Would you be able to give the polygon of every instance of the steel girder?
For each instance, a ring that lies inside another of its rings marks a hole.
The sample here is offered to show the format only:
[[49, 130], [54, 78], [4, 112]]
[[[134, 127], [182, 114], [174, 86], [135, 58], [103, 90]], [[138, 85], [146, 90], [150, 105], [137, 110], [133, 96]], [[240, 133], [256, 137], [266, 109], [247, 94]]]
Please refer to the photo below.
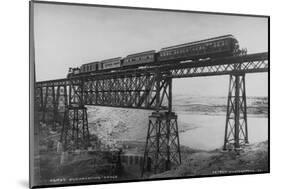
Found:
[[212, 76], [219, 75], [241, 74], [250, 73], [268, 72], [268, 54], [263, 53], [261, 54], [247, 55], [245, 56], [229, 58], [224, 58], [211, 61], [201, 62], [194, 65], [195, 63], [189, 66], [188, 63], [180, 64], [171, 69], [171, 74], [173, 78], [192, 77]]
[[170, 94], [171, 90], [169, 90], [171, 87], [171, 78], [158, 74], [148, 74], [140, 75], [134, 74], [136, 75], [132, 75], [120, 78], [88, 79], [84, 81], [83, 96], [85, 106], [86, 105], [95, 105], [116, 107], [133, 108], [145, 109], [160, 110], [167, 109], [172, 104], [169, 104]]

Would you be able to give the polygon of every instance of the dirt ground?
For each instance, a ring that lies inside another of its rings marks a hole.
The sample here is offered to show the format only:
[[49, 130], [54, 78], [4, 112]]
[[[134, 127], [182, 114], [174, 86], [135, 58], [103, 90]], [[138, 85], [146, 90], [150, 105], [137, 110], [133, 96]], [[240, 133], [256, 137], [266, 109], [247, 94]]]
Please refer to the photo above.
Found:
[[201, 151], [192, 153], [188, 155], [183, 156], [181, 165], [175, 169], [155, 175], [152, 175], [151, 178], [176, 177], [180, 177], [212, 175], [229, 174], [241, 173], [262, 172], [266, 172], [269, 170], [268, 163], [268, 141], [258, 143], [247, 146], [242, 150], [238, 153], [234, 151], [232, 152], [222, 152], [221, 150], [205, 151]]

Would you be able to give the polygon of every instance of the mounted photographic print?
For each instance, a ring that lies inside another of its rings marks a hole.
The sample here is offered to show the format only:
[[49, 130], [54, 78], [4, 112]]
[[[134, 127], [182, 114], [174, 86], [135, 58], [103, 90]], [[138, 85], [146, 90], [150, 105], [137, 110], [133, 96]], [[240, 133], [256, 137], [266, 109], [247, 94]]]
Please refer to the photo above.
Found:
[[269, 173], [269, 16], [249, 15], [128, 7], [36, 1], [30, 1], [30, 167], [30, 187], [45, 187], [155, 180], [265, 173]]

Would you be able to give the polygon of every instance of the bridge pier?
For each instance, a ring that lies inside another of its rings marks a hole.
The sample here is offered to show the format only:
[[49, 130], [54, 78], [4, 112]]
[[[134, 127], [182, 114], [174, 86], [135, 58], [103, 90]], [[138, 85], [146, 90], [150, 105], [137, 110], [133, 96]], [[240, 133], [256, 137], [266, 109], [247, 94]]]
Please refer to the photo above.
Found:
[[149, 116], [149, 121], [146, 142], [144, 154], [142, 171], [141, 175], [143, 176], [144, 172], [146, 171], [145, 168], [147, 164], [148, 159], [151, 159], [151, 167], [154, 173], [157, 173], [171, 169], [172, 165], [176, 164], [177, 165], [181, 164], [181, 156], [179, 138], [178, 132], [177, 115], [173, 112], [153, 112], [151, 116]]
[[238, 150], [244, 145], [249, 143], [248, 139], [247, 108], [246, 99], [245, 78], [245, 74], [235, 74], [231, 75], [230, 74], [229, 87], [227, 105], [226, 123], [225, 128], [225, 134], [223, 150]]
[[83, 149], [87, 149], [89, 147], [90, 143], [90, 138], [88, 125], [87, 112], [87, 108], [83, 106], [69, 106], [65, 111], [63, 125], [61, 135], [61, 141], [63, 149], [63, 151], [71, 151]]

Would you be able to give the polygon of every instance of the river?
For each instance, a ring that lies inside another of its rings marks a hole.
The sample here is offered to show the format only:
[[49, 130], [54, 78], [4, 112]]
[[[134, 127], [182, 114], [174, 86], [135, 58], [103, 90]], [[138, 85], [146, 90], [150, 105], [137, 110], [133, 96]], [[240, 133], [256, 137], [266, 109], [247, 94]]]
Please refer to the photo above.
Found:
[[[187, 112], [177, 112], [178, 117], [179, 129], [183, 131], [179, 133], [181, 146], [182, 145], [188, 146], [192, 148], [207, 150], [210, 150], [222, 147], [224, 139], [225, 126], [226, 116], [224, 115], [209, 115], [191, 114]], [[248, 135], [250, 143], [262, 142], [263, 141], [268, 140], [268, 117], [257, 116], [253, 115], [254, 116], [248, 115]]]

